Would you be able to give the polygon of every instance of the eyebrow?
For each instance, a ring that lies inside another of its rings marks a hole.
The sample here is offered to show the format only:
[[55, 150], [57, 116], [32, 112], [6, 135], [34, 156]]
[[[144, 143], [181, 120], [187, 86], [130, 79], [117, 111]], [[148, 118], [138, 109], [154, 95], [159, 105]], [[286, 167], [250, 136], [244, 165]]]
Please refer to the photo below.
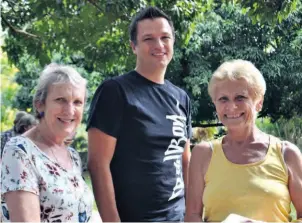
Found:
[[[143, 38], [147, 37], [151, 37], [154, 35], [150, 34], [146, 34], [142, 36]], [[171, 34], [167, 32], [164, 32], [160, 34], [164, 35], [173, 36]]]
[[152, 35], [151, 34], [147, 34], [142, 36], [143, 38], [148, 37], [152, 37]]
[[245, 96], [246, 97], [250, 94], [246, 92], [242, 92], [240, 93], [236, 93], [235, 97], [240, 96]]
[[168, 32], [164, 32], [161, 34], [172, 36], [172, 34]]
[[230, 98], [226, 96], [221, 96], [216, 98], [219, 100], [225, 98]]

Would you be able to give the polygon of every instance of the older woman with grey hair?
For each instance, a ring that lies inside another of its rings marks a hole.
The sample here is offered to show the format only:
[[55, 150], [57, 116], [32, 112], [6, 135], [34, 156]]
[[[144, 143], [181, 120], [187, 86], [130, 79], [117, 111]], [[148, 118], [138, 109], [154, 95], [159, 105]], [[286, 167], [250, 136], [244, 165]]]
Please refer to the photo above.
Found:
[[39, 121], [37, 125], [22, 135], [13, 138], [6, 144], [3, 155], [1, 185], [3, 221], [30, 222], [85, 222], [89, 221], [92, 212], [93, 196], [81, 175], [81, 163], [79, 155], [74, 149], [66, 146], [65, 139], [74, 133], [76, 129], [81, 122], [82, 118], [86, 94], [86, 80], [74, 69], [68, 66], [52, 64], [44, 69], [39, 79], [36, 92], [34, 96], [33, 103], [34, 110]]
[[228, 222], [286, 222], [291, 221], [290, 208], [291, 201], [296, 208], [298, 221], [302, 223], [302, 158], [301, 153], [297, 147], [291, 143], [283, 141], [258, 129], [256, 125], [257, 114], [262, 108], [266, 87], [265, 81], [259, 70], [249, 61], [239, 60], [224, 62], [214, 73], [210, 81], [208, 90], [216, 109], [217, 115], [228, 131], [225, 136], [210, 142], [203, 142], [193, 148], [189, 172], [189, 181], [188, 196], [185, 221]]

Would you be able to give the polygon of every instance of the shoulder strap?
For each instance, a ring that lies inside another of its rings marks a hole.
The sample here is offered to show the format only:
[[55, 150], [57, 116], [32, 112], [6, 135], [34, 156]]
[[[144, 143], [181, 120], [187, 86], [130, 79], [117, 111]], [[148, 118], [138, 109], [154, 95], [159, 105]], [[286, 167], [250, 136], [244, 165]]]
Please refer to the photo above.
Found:
[[213, 153], [215, 152], [216, 153], [220, 150], [218, 149], [222, 147], [221, 143], [222, 145], [222, 138], [224, 137], [220, 137], [220, 138], [212, 140], [209, 142], [211, 148]]
[[284, 141], [283, 141], [280, 139], [274, 136], [270, 135], [270, 142], [271, 146], [274, 146], [275, 147], [275, 151], [277, 154], [284, 169], [287, 174], [288, 174], [288, 170], [287, 166], [285, 162], [284, 155], [285, 152], [284, 147]]

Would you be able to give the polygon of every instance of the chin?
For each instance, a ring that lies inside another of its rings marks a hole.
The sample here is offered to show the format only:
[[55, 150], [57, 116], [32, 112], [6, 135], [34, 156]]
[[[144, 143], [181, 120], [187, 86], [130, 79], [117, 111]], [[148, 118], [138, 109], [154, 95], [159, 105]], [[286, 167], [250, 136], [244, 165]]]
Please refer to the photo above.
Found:
[[231, 123], [227, 121], [221, 123], [227, 128], [230, 129], [240, 129], [246, 127], [245, 124], [246, 123], [240, 122], [242, 121], [238, 122], [233, 122]]
[[67, 137], [74, 133], [75, 129], [74, 128], [72, 129], [67, 129], [61, 130], [60, 136], [61, 135], [65, 135], [63, 136]]
[[[170, 60], [164, 59], [163, 60], [157, 61], [157, 66], [167, 66], [169, 64]], [[155, 66], [156, 66], [156, 65], [155, 64]]]
[[151, 67], [156, 70], [157, 69], [162, 69], [168, 66], [167, 65], [166, 63], [155, 63], [157, 64], [153, 64]]

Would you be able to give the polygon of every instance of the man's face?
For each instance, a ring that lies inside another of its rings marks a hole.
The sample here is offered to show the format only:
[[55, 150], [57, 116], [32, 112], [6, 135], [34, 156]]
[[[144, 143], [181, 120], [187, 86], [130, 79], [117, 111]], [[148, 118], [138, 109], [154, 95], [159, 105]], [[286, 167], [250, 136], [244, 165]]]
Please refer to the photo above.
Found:
[[172, 29], [168, 22], [165, 18], [158, 18], [154, 19], [146, 19], [138, 22], [137, 27], [137, 41], [136, 45], [131, 41], [131, 46], [134, 53], [137, 57], [137, 68], [141, 70], [149, 70], [166, 69], [173, 56], [173, 51], [174, 39]]

